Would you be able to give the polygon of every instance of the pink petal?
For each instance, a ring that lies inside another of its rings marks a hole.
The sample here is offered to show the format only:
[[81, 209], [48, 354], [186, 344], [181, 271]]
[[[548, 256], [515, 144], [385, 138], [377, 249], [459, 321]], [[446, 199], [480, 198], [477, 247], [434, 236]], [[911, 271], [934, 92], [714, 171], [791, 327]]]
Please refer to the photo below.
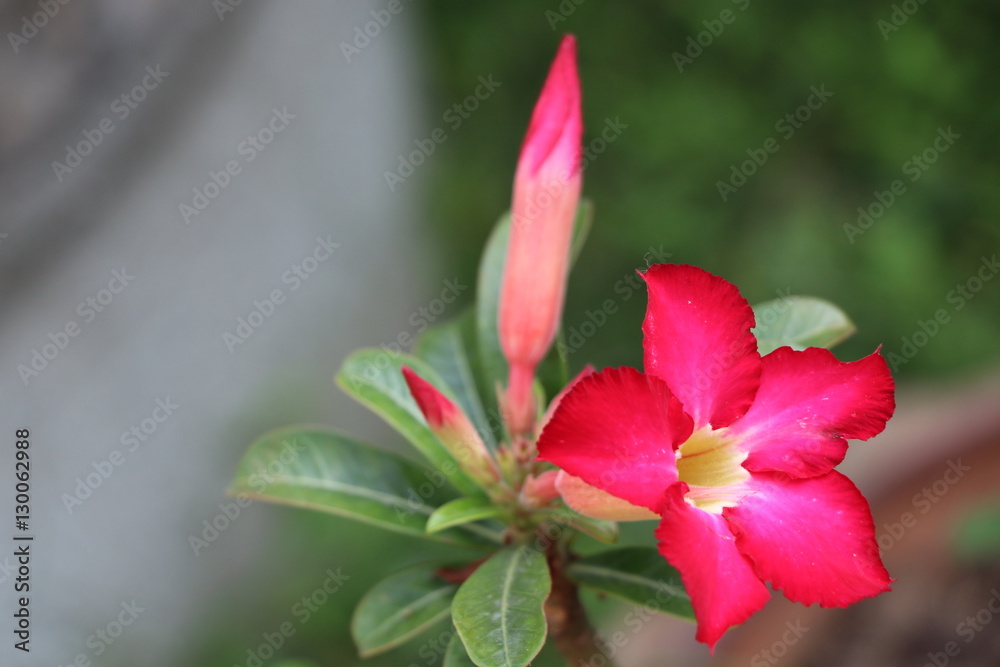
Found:
[[657, 519], [658, 515], [647, 508], [634, 505], [586, 483], [581, 479], [568, 474], [564, 471], [559, 471], [555, 484], [560, 496], [569, 507], [579, 513], [592, 518], [615, 521], [633, 521]]
[[723, 516], [694, 508], [683, 499], [688, 485], [682, 482], [667, 489], [662, 521], [655, 532], [659, 542], [660, 553], [679, 571], [686, 590], [690, 596], [698, 624], [696, 639], [707, 644], [713, 649], [717, 641], [728, 628], [741, 623], [764, 606], [770, 596], [768, 589], [754, 572], [752, 564], [738, 549], [732, 532]]
[[542, 168], [550, 168], [555, 175], [562, 179], [580, 170], [582, 147], [582, 121], [580, 85], [576, 62], [576, 41], [574, 36], [566, 35], [561, 42], [532, 115], [527, 133], [519, 155], [518, 171], [522, 177], [534, 177]]
[[749, 412], [730, 427], [730, 433], [740, 437], [749, 455], [743, 465], [749, 471], [781, 471], [793, 477], [810, 477], [825, 474], [842, 461], [847, 449], [846, 438], [867, 439], [881, 432], [894, 410], [894, 383], [885, 360], [878, 352], [855, 362], [840, 362], [826, 349], [812, 348], [797, 352], [784, 346], [763, 358], [759, 390]]
[[698, 268], [685, 265], [658, 264], [651, 267], [643, 276], [648, 286], [649, 300], [643, 328], [645, 371], [664, 379], [691, 416], [697, 429], [709, 424], [714, 428], [726, 427], [744, 414], [752, 403], [759, 383], [760, 361], [756, 341], [750, 331], [754, 324], [753, 310], [734, 286], [722, 279]]
[[604, 370], [581, 379], [561, 401], [555, 413], [544, 429], [538, 441], [539, 459], [549, 461], [589, 484], [631, 503], [657, 511], [665, 489], [678, 479], [674, 451], [692, 433], [691, 421], [663, 381], [630, 368], [624, 367]]
[[755, 491], [736, 506], [722, 510], [736, 536], [736, 545], [753, 561], [756, 574], [782, 591], [789, 599], [806, 604], [818, 603], [824, 606], [845, 606], [889, 590], [891, 580], [880, 559], [872, 516], [867, 501], [849, 479], [835, 471], [822, 476], [805, 479], [792, 479], [780, 473], [757, 473], [747, 484]]

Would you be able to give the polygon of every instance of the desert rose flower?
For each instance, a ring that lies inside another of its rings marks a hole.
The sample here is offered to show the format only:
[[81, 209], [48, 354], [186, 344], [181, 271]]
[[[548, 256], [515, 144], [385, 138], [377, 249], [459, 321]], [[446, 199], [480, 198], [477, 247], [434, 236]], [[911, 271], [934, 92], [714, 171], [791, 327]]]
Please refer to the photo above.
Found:
[[765, 580], [795, 602], [842, 607], [890, 589], [891, 580], [880, 559], [868, 502], [848, 478], [833, 469], [845, 457], [848, 438], [867, 439], [881, 432], [894, 410], [894, 384], [885, 361], [878, 352], [855, 362], [840, 362], [828, 350], [780, 348], [763, 357], [758, 354], [752, 309], [733, 285], [696, 267], [660, 264], [643, 273], [650, 297], [643, 327], [645, 373], [631, 368], [612, 368], [584, 377], [565, 395], [538, 440], [539, 456], [563, 469], [556, 483], [565, 501], [579, 511], [599, 518], [624, 519], [660, 518], [655, 532], [661, 554], [680, 572], [698, 620], [697, 639], [713, 647], [725, 631], [760, 609], [770, 597]]
[[572, 231], [582, 183], [581, 164], [582, 122], [580, 89], [576, 65], [576, 45], [573, 36], [566, 36], [561, 44], [533, 113], [520, 154], [514, 180], [510, 235], [499, 301], [498, 323], [500, 344], [509, 366], [508, 384], [503, 400], [508, 425], [514, 434], [524, 434], [530, 431], [536, 412], [532, 391], [535, 370], [554, 340], [562, 310], [569, 260]]

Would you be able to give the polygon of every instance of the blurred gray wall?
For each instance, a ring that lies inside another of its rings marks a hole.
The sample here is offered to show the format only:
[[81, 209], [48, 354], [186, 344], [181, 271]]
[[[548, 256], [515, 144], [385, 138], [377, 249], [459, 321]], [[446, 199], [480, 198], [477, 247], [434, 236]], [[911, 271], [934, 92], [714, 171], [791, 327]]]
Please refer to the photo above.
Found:
[[[71, 0], [43, 22], [39, 2], [7, 2], [0, 10], [5, 38], [0, 47], [0, 296], [0, 384], [4, 417], [0, 439], [0, 587], [3, 665], [69, 665], [82, 653], [95, 664], [116, 664], [126, 655], [142, 655], [147, 666], [179, 664], [180, 639], [201, 626], [204, 602], [246, 585], [247, 575], [265, 559], [292, 568], [295, 556], [267, 546], [271, 528], [258, 512], [247, 511], [197, 557], [187, 539], [217, 514], [240, 451], [227, 445], [287, 416], [331, 423], [364, 435], [376, 427], [346, 400], [330, 379], [351, 349], [391, 340], [443, 281], [415, 224], [415, 182], [390, 192], [382, 175], [420, 132], [414, 78], [418, 61], [412, 8], [401, 12], [349, 61], [341, 47], [385, 2], [236, 3], [173, 3], [162, 0]], [[13, 499], [13, 441], [15, 428], [31, 429], [31, 562], [31, 654], [11, 648]], [[115, 619], [134, 600], [144, 611], [101, 658], [86, 638]], [[278, 288], [285, 298], [244, 343], [227, 346], [223, 337]], [[316, 269], [293, 290], [295, 265]], [[8, 36], [32, 33], [24, 21], [44, 24], [25, 42]]]

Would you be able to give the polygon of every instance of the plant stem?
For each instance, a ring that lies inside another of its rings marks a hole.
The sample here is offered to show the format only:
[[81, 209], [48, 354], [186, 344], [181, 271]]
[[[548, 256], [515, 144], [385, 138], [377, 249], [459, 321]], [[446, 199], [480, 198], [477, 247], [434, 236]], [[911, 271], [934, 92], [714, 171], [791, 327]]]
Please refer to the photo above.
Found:
[[550, 548], [547, 555], [552, 579], [552, 587], [550, 595], [545, 604], [545, 613], [550, 637], [559, 651], [566, 659], [567, 667], [614, 667], [614, 663], [601, 646], [595, 630], [589, 621], [585, 609], [580, 601], [578, 587], [564, 573], [568, 554], [563, 543], [555, 542]]

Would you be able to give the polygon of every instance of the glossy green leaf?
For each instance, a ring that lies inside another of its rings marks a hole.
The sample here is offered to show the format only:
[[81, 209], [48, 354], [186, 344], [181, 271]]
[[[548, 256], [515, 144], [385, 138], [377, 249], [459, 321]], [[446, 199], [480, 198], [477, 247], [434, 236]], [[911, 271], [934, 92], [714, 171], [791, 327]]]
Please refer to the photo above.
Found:
[[757, 305], [753, 308], [757, 327], [752, 330], [757, 339], [760, 354], [765, 355], [781, 346], [789, 346], [796, 350], [812, 347], [831, 348], [855, 332], [855, 326], [841, 310], [829, 302], [813, 297], [787, 296]]
[[482, 403], [475, 373], [479, 360], [475, 358], [475, 314], [470, 310], [454, 321], [447, 324], [429, 328], [415, 343], [413, 353], [434, 368], [457, 399], [457, 403], [472, 422], [489, 448], [495, 447], [500, 428], [498, 419], [494, 420], [496, 431], [491, 427]]
[[443, 663], [443, 667], [477, 667], [470, 657], [460, 637], [456, 632], [449, 644], [446, 651]]
[[392, 531], [460, 545], [479, 547], [499, 539], [497, 534], [473, 523], [462, 529], [426, 535], [426, 521], [437, 507], [455, 497], [454, 491], [442, 483], [438, 474], [394, 454], [381, 450], [336, 431], [316, 426], [292, 426], [267, 433], [252, 444], [239, 464], [229, 492], [278, 503], [318, 510], [368, 523]]
[[500, 346], [498, 327], [498, 313], [500, 292], [510, 231], [510, 215], [506, 212], [498, 221], [488, 240], [480, 263], [477, 282], [476, 315], [476, 324], [478, 339], [478, 350], [486, 391], [492, 405], [497, 403], [496, 388], [498, 382], [502, 386], [507, 382], [507, 364]]
[[566, 570], [568, 576], [578, 583], [602, 591], [655, 610], [694, 620], [694, 615], [689, 596], [683, 586], [678, 572], [666, 562], [656, 549], [644, 547], [626, 547], [589, 556], [572, 563]]
[[383, 580], [370, 590], [360, 601], [352, 617], [351, 631], [361, 657], [369, 657], [392, 649], [449, 616], [452, 600], [459, 586], [435, 576], [435, 571], [441, 567], [441, 563], [423, 563], [403, 570]]
[[411, 395], [401, 371], [405, 364], [451, 399], [457, 401], [446, 383], [433, 368], [419, 358], [403, 354], [391, 354], [383, 350], [371, 348], [356, 351], [347, 358], [336, 378], [337, 383], [351, 396], [378, 414], [406, 438], [437, 468], [442, 471], [455, 487], [467, 494], [479, 493], [479, 487], [464, 474], [455, 460], [430, 429], [423, 415]]
[[596, 519], [584, 516], [572, 510], [559, 508], [551, 510], [545, 510], [544, 513], [551, 515], [554, 521], [560, 524], [569, 526], [607, 544], [614, 544], [618, 541], [620, 530], [617, 522]]
[[428, 519], [426, 528], [429, 533], [435, 532], [474, 521], [500, 517], [504, 510], [486, 499], [478, 497], [464, 497], [446, 503], [433, 512]]
[[522, 667], [529, 664], [543, 647], [547, 633], [543, 606], [551, 588], [550, 574], [544, 554], [527, 546], [512, 547], [499, 551], [477, 569], [462, 585], [453, 602], [452, 611], [455, 626], [471, 659], [481, 667]]

